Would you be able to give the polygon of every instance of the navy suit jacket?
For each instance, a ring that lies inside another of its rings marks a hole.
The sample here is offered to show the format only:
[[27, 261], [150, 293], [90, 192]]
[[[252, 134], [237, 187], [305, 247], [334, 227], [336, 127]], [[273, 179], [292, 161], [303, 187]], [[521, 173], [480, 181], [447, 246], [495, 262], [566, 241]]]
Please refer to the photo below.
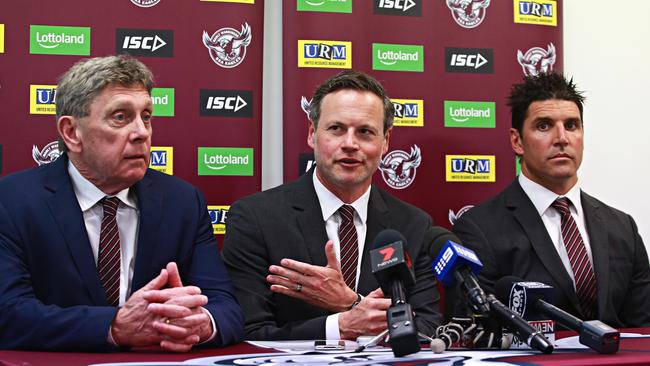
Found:
[[[109, 327], [118, 309], [108, 305], [98, 274], [81, 211], [67, 171], [68, 158], [65, 154], [53, 163], [8, 176], [0, 181], [0, 349], [85, 350], [102, 350], [111, 348], [107, 343]], [[149, 169], [143, 179], [132, 186], [138, 200], [139, 220], [137, 250], [131, 288], [134, 293], [159, 274], [169, 261], [177, 262], [184, 285], [199, 286], [210, 301], [205, 307], [213, 316], [219, 334], [210, 344], [225, 345], [239, 341], [243, 335], [243, 315], [234, 295], [233, 288], [218, 251], [203, 196], [196, 188], [176, 178]]]
[[[555, 304], [564, 310], [584, 319], [572, 281], [564, 266], [540, 217], [533, 204], [516, 180], [497, 196], [471, 209], [456, 222], [453, 229], [466, 246], [476, 251], [484, 266], [479, 278], [487, 291], [491, 292], [496, 281], [510, 274], [529, 281], [543, 282], [554, 287]], [[614, 327], [633, 327], [650, 326], [650, 268], [645, 247], [632, 217], [601, 202], [581, 191], [581, 200], [591, 247], [597, 284], [597, 313], [598, 319]]]

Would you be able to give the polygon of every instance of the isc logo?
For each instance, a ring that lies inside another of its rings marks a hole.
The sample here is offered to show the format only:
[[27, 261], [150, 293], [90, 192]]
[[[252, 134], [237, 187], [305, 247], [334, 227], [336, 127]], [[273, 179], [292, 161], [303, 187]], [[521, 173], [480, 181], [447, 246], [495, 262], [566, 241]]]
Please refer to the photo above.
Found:
[[458, 54], [453, 54], [451, 59], [450, 66], [466, 67], [473, 67], [475, 70], [486, 64], [489, 61], [479, 53], [478, 53], [474, 55]]
[[156, 151], [152, 150], [151, 153], [151, 163], [150, 161], [151, 166], [158, 166], [158, 167], [167, 165], [167, 152], [165, 151]]
[[412, 8], [416, 6], [416, 4], [414, 0], [380, 0], [379, 6], [380, 8], [389, 9], [396, 9], [404, 11], [407, 11]]
[[228, 110], [236, 112], [247, 106], [246, 101], [238, 95], [236, 96], [228, 96], [230, 97], [222, 96], [212, 96], [208, 97], [206, 105], [206, 109], [221, 110]]
[[130, 50], [138, 49], [149, 50], [152, 52], [154, 52], [162, 47], [164, 47], [167, 43], [157, 35], [153, 36], [145, 36], [147, 37], [139, 36], [125, 36], [122, 47], [125, 49], [132, 49]]
[[418, 118], [418, 103], [393, 103], [395, 110], [395, 116], [398, 118]]
[[454, 173], [471, 173], [469, 174], [490, 173], [490, 159], [452, 159], [451, 164], [451, 171]]
[[343, 45], [336, 45], [318, 44], [308, 43], [304, 45], [304, 58], [315, 58], [329, 60], [346, 60], [346, 47]]

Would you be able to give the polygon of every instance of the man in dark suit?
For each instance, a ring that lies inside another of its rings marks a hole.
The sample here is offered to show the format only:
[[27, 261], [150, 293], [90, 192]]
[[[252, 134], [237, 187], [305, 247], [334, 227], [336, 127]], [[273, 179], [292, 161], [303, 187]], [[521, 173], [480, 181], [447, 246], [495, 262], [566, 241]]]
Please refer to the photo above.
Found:
[[601, 202], [580, 189], [577, 174], [583, 155], [583, 96], [577, 91], [572, 81], [567, 81], [561, 74], [543, 74], [527, 77], [524, 82], [513, 86], [509, 99], [512, 112], [511, 145], [521, 162], [521, 174], [513, 183], [497, 196], [471, 209], [456, 222], [453, 229], [466, 246], [476, 251], [484, 266], [480, 279], [489, 292], [497, 280], [503, 276], [512, 275], [531, 281], [543, 282], [554, 287], [555, 305], [583, 319], [598, 319], [614, 327], [650, 326], [650, 269], [646, 249], [632, 217]]
[[57, 89], [57, 127], [60, 147], [67, 152], [51, 164], [8, 176], [0, 181], [0, 349], [75, 350], [108, 350], [118, 347], [160, 346], [172, 351], [187, 351], [197, 344], [224, 345], [239, 341], [243, 334], [243, 316], [217, 248], [203, 196], [197, 189], [179, 179], [148, 169], [151, 140], [152, 74], [141, 62], [123, 55], [81, 60], [62, 76]]
[[371, 272], [369, 254], [375, 236], [386, 227], [396, 229], [407, 238], [407, 251], [413, 260], [416, 283], [406, 296], [416, 312], [417, 325], [422, 333], [432, 334], [440, 319], [435, 279], [426, 250], [428, 243], [423, 243], [424, 233], [432, 224], [430, 217], [422, 211], [395, 198], [371, 184], [372, 174], [377, 170], [382, 154], [387, 152], [394, 112], [392, 104], [377, 81], [366, 74], [349, 71], [336, 75], [317, 88], [309, 108], [310, 124], [307, 141], [314, 151], [316, 166], [296, 181], [237, 201], [230, 207], [223, 252], [224, 260], [233, 280], [237, 296], [244, 311], [246, 320], [245, 330], [247, 339], [356, 339], [359, 335], [376, 334], [386, 329], [386, 309], [390, 306]]

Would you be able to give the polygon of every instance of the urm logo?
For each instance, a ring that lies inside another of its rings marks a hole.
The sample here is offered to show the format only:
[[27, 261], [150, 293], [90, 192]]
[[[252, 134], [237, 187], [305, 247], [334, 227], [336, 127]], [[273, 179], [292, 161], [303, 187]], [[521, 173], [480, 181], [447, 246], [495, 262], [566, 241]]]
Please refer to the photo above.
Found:
[[452, 172], [456, 173], [461, 172], [473, 174], [484, 173], [490, 173], [490, 163], [489, 159], [452, 159]]
[[167, 155], [166, 151], [151, 151], [151, 165], [154, 166], [163, 166], [167, 164]]

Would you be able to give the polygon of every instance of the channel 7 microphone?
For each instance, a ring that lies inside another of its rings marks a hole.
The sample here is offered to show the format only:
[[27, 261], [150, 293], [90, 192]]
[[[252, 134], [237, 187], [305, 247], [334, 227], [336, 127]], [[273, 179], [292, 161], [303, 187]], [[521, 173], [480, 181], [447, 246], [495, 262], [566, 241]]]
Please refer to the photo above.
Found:
[[476, 313], [495, 317], [503, 323], [528, 345], [545, 353], [553, 352], [553, 346], [545, 337], [522, 318], [500, 302], [491, 294], [486, 296], [473, 273], [479, 273], [483, 265], [473, 251], [457, 243], [461, 241], [452, 233], [442, 227], [435, 227], [428, 233], [432, 238], [433, 242], [429, 252], [432, 257], [438, 248], [442, 248], [433, 263], [432, 267], [438, 278], [445, 285], [452, 286], [455, 281], [459, 281], [464, 292], [468, 295], [469, 304]]
[[418, 332], [414, 319], [412, 308], [406, 301], [405, 292], [414, 285], [415, 279], [410, 258], [405, 250], [406, 240], [401, 233], [392, 229], [384, 229], [376, 237], [373, 244], [373, 248], [370, 252], [372, 271], [384, 293], [391, 295], [391, 305], [387, 312], [389, 342], [395, 356], [399, 357], [420, 351]]
[[619, 347], [620, 339], [620, 334], [617, 330], [598, 320], [584, 321], [547, 302], [552, 298], [553, 287], [537, 282], [527, 282], [514, 276], [506, 276], [497, 281], [495, 289], [498, 298], [505, 302], [508, 302], [511, 308], [528, 320], [533, 320], [542, 316], [553, 320], [567, 328], [576, 331], [579, 335], [579, 340], [581, 344], [585, 345], [599, 353], [606, 354], [616, 353]]

